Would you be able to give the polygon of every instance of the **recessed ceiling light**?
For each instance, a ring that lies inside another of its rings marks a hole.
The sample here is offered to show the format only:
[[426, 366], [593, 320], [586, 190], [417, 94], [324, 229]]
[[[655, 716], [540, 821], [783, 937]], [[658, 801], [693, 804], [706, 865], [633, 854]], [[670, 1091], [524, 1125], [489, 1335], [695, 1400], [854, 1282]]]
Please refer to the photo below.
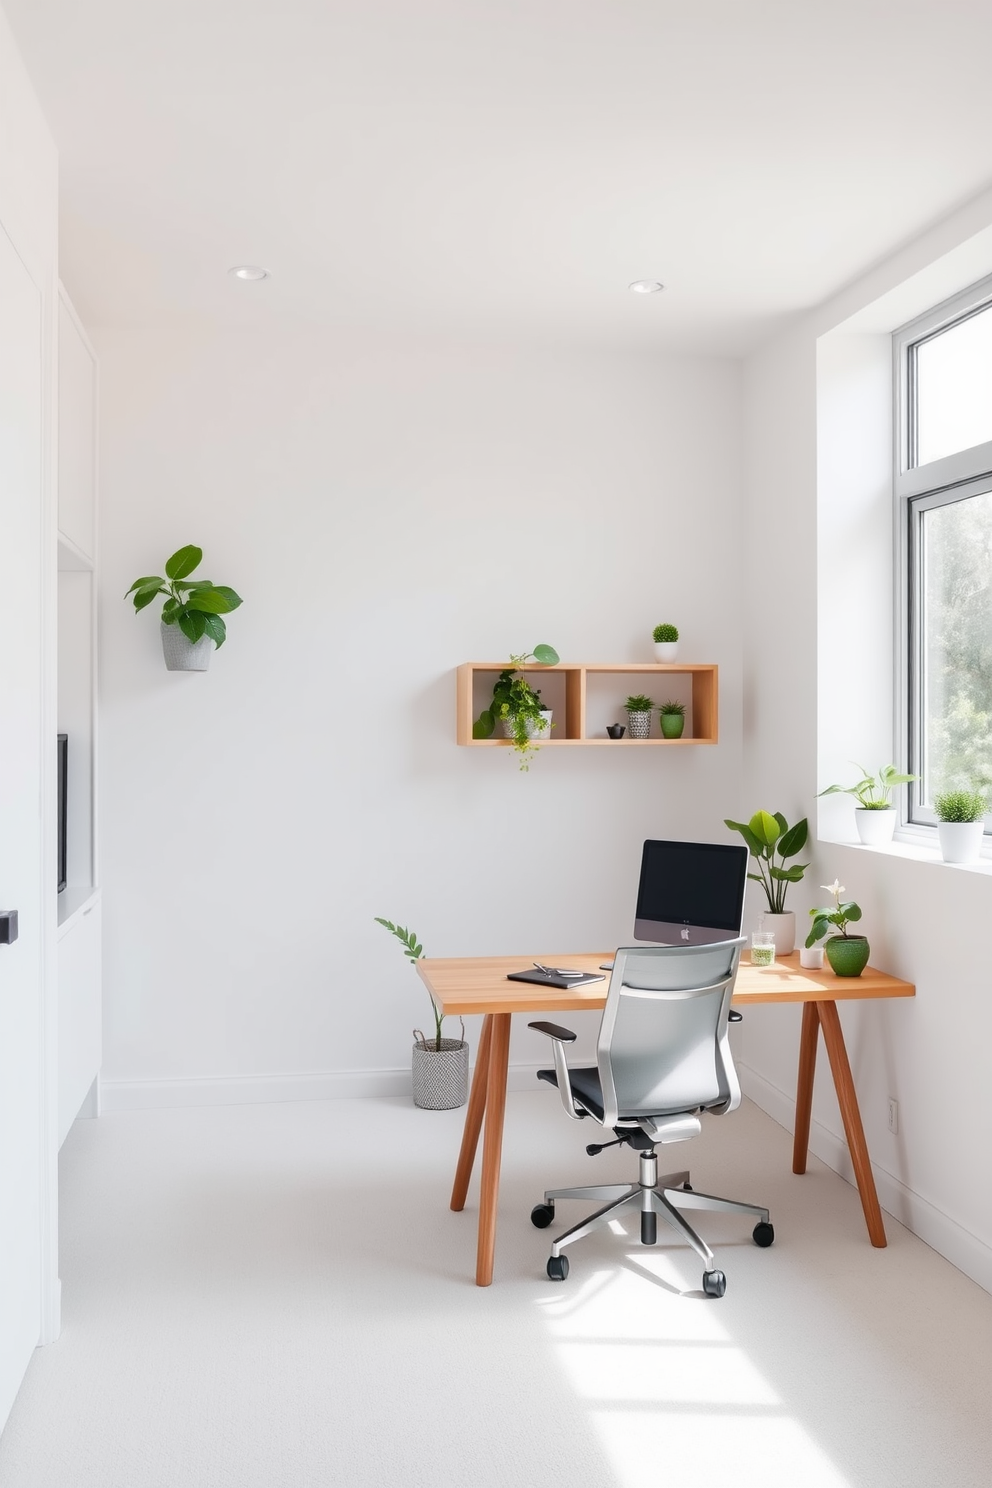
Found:
[[663, 290], [665, 286], [659, 281], [647, 279], [633, 281], [628, 287], [631, 292], [638, 294], [651, 294], [659, 292]]
[[227, 273], [240, 280], [249, 281], [259, 281], [269, 276], [264, 268], [253, 265], [241, 265], [230, 268]]

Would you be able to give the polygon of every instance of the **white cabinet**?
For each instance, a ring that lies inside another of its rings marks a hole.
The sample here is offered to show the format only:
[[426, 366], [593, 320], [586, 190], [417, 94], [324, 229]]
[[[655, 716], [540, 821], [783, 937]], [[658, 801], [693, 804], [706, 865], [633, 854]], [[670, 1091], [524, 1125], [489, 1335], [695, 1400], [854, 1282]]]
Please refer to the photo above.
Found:
[[60, 289], [59, 311], [58, 520], [58, 732], [67, 735], [66, 840], [66, 888], [58, 895], [59, 1144], [99, 1076], [102, 1040], [100, 907], [97, 846], [96, 751], [97, 375], [96, 357], [64, 290]]

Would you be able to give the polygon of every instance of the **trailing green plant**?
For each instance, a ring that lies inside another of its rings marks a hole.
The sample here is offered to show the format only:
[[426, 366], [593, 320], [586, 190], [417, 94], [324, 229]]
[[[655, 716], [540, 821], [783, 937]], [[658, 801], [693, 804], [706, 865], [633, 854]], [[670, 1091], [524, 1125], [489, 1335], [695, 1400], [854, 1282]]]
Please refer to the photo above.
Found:
[[767, 899], [769, 913], [784, 913], [788, 886], [801, 880], [808, 864], [785, 866], [785, 860], [797, 856], [806, 844], [808, 835], [808, 823], [805, 817], [790, 828], [783, 814], [758, 810], [746, 824], [725, 819], [725, 825], [741, 834], [758, 869], [757, 873], [749, 873], [748, 878], [761, 884]]
[[834, 896], [834, 905], [809, 910], [813, 923], [805, 942], [807, 948], [812, 947], [816, 941], [824, 937], [833, 925], [843, 938], [848, 938], [847, 924], [861, 921], [862, 911], [859, 905], [853, 901], [842, 902], [839, 896], [846, 891], [836, 878], [833, 884], [820, 886]]
[[863, 766], [856, 764], [863, 777], [854, 785], [847, 787], [835, 784], [818, 793], [823, 796], [835, 793], [845, 793], [854, 796], [860, 808], [868, 810], [882, 810], [891, 808], [892, 791], [896, 787], [917, 780], [918, 775], [899, 772], [893, 764], [880, 767], [876, 775], [871, 775]]
[[684, 717], [686, 710], [686, 704], [678, 701], [669, 700], [659, 705], [659, 713], [662, 715], [676, 715]]
[[936, 793], [934, 799], [934, 811], [939, 821], [946, 823], [973, 823], [982, 819], [988, 807], [986, 791], [980, 788], [969, 789], [961, 788]]
[[655, 706], [651, 698], [642, 694], [628, 696], [624, 705], [627, 711], [631, 713], [650, 712]]
[[539, 743], [535, 741], [534, 732], [546, 732], [545, 706], [539, 689], [533, 688], [519, 669], [531, 661], [543, 666], [554, 666], [560, 659], [554, 647], [542, 643], [534, 648], [534, 652], [510, 656], [510, 665], [498, 674], [490, 704], [473, 724], [473, 739], [484, 739], [493, 736], [498, 721], [511, 723], [513, 748], [517, 753], [522, 771], [528, 771], [531, 757], [538, 752]]
[[667, 623], [655, 625], [652, 633], [654, 642], [659, 643], [673, 643], [678, 641], [679, 637], [679, 631], [675, 625]]
[[219, 650], [226, 638], [226, 624], [222, 616], [241, 606], [242, 600], [234, 590], [226, 586], [218, 586], [208, 579], [188, 579], [202, 561], [202, 549], [193, 545], [188, 545], [174, 552], [165, 564], [165, 576], [147, 576], [134, 581], [125, 598], [132, 596], [136, 613], [145, 608], [159, 595], [166, 595], [161, 614], [163, 624], [177, 625], [189, 641], [195, 642], [206, 636], [212, 639]]
[[[381, 917], [374, 917], [375, 921], [400, 941], [404, 948], [404, 953], [416, 970], [415, 962], [423, 956], [423, 946], [414, 932]], [[445, 1015], [440, 1012], [432, 996], [428, 992], [435, 1021], [435, 1034], [434, 1047], [436, 1052], [442, 1052], [442, 1024]]]

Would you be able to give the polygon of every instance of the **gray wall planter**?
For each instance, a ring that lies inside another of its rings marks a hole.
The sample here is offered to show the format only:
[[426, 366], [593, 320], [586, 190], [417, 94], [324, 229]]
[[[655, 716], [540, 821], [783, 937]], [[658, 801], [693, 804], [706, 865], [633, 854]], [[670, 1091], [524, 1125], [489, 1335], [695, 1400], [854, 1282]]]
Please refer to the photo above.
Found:
[[211, 637], [203, 636], [196, 642], [190, 642], [176, 624], [161, 623], [160, 627], [166, 668], [171, 671], [205, 671], [209, 668], [211, 655], [216, 646]]

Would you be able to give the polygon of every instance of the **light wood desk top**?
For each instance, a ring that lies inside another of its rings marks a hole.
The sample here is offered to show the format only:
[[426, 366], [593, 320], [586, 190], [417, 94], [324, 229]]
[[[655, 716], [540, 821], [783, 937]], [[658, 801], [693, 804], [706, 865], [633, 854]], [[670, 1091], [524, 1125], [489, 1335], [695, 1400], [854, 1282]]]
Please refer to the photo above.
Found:
[[[602, 963], [612, 959], [614, 950], [591, 953], [558, 952], [538, 954], [531, 958], [520, 956], [453, 958], [423, 958], [415, 963], [418, 971], [443, 1013], [459, 1015], [524, 1012], [549, 1013], [582, 1010], [600, 1010], [604, 1006], [610, 975], [603, 972], [603, 980], [570, 990], [506, 980], [508, 972], [526, 970], [535, 959], [545, 965], [597, 973]], [[801, 969], [798, 952], [777, 959], [772, 967], [751, 967], [746, 948], [740, 963], [733, 1000], [737, 1007], [760, 1003], [800, 1003], [914, 996], [914, 985], [867, 966], [860, 977], [839, 977], [827, 966], [821, 971]]]

